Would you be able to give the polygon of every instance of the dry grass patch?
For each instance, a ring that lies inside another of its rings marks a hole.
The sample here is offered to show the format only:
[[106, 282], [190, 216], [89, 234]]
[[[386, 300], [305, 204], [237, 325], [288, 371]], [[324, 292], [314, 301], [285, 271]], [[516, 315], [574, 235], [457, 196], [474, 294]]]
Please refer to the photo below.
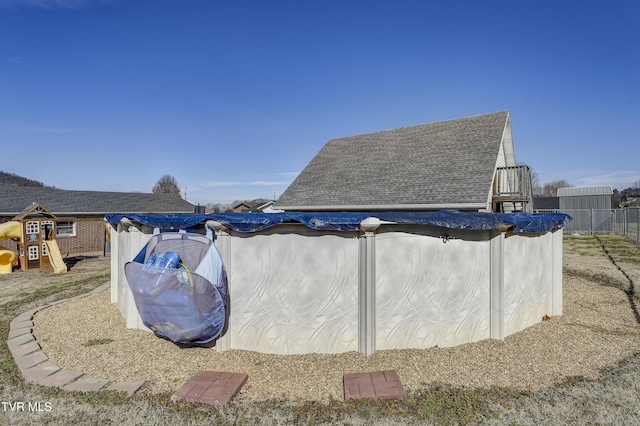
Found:
[[[348, 424], [352, 425], [393, 424], [640, 424], [640, 355], [634, 353], [633, 346], [619, 347], [620, 341], [640, 342], [638, 328], [627, 297], [628, 275], [637, 285], [640, 270], [639, 247], [622, 236], [576, 236], [566, 235], [565, 240], [565, 315], [539, 324], [507, 339], [516, 342], [530, 334], [534, 341], [542, 341], [546, 330], [559, 326], [566, 327], [567, 338], [515, 365], [514, 370], [504, 369], [496, 351], [510, 343], [490, 341], [478, 343], [491, 347], [496, 358], [478, 358], [477, 365], [494, 364], [496, 374], [515, 375], [527, 368], [537, 369], [546, 374], [544, 360], [574, 349], [592, 348], [580, 357], [568, 357], [564, 376], [553, 378], [549, 385], [538, 388], [486, 387], [474, 385], [472, 373], [460, 370], [453, 383], [445, 383], [438, 374], [443, 371], [436, 362], [438, 354], [444, 354], [453, 366], [465, 358], [453, 348], [441, 351], [416, 351], [415, 362], [426, 357], [436, 365], [435, 370], [423, 374], [424, 378], [411, 385], [405, 400], [379, 400], [343, 401], [338, 397], [322, 401], [273, 397], [257, 400], [243, 396], [223, 408], [170, 402], [171, 392], [139, 394], [130, 399], [114, 392], [69, 394], [57, 389], [34, 386], [23, 381], [5, 345], [0, 346], [0, 397], [4, 401], [32, 401], [49, 402], [52, 408], [49, 412], [13, 413], [0, 412], [0, 424], [32, 425], [103, 424], [135, 425], [154, 424], [181, 425], [224, 424]], [[21, 313], [41, 305], [87, 292], [109, 280], [109, 259], [85, 259], [76, 264], [68, 274], [55, 275], [46, 271], [32, 271], [0, 277], [0, 334], [6, 340], [10, 320]], [[87, 351], [115, 350], [118, 336], [95, 333], [82, 336], [78, 347]], [[247, 367], [255, 368], [256, 374], [276, 368], [271, 359], [255, 353]], [[384, 360], [392, 354], [383, 351], [372, 359]], [[605, 366], [590, 373], [586, 371], [594, 363]], [[573, 315], [578, 308], [590, 314], [584, 317]], [[400, 371], [412, 369], [412, 363], [397, 366]], [[372, 361], [358, 358], [354, 368]], [[573, 349], [570, 336], [579, 336]], [[607, 360], [600, 361], [598, 356], [608, 356]], [[622, 271], [613, 266], [610, 256]], [[618, 364], [608, 359], [624, 360]]]

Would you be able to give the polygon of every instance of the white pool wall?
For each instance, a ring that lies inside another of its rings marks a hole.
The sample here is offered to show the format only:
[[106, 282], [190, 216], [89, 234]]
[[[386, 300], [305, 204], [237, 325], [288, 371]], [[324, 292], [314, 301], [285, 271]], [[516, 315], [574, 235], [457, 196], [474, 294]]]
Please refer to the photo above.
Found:
[[[226, 267], [229, 282], [230, 310], [228, 330], [216, 343], [217, 350], [239, 349], [278, 354], [362, 352], [366, 354], [385, 349], [448, 347], [490, 338], [501, 339], [542, 321], [544, 316], [562, 315], [562, 229], [540, 234], [512, 234], [496, 231], [463, 231], [422, 225], [388, 224], [372, 219], [357, 232], [317, 231], [298, 224], [277, 225], [256, 233], [243, 233], [232, 231], [217, 223], [210, 223], [216, 235], [216, 243]], [[112, 249], [112, 301], [117, 304], [129, 328], [147, 329], [140, 319], [123, 271], [124, 264], [134, 258], [154, 232], [152, 228], [129, 222], [111, 227]]]

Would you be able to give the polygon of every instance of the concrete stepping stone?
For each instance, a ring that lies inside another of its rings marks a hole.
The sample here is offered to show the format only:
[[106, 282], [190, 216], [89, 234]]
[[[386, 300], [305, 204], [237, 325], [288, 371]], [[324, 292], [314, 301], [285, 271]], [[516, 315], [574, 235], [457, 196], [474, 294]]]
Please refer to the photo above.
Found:
[[70, 370], [61, 370], [57, 372], [45, 377], [41, 378], [37, 380], [38, 383], [45, 386], [62, 387], [78, 379], [84, 375], [84, 373], [76, 371]]
[[14, 328], [10, 329], [8, 336], [8, 339], [10, 339], [24, 335], [31, 334], [32, 332], [32, 328], [30, 327], [24, 327], [22, 328]]
[[21, 357], [25, 355], [33, 353], [42, 350], [37, 341], [34, 340], [27, 343], [13, 347], [10, 345], [9, 347], [14, 359]]
[[23, 334], [12, 338], [7, 340], [7, 344], [10, 350], [11, 351], [12, 351], [17, 348], [17, 347], [26, 343], [33, 342], [35, 341], [35, 339], [31, 333], [27, 333], [29, 334]]
[[144, 384], [143, 380], [138, 382], [120, 382], [112, 383], [102, 390], [111, 390], [119, 392], [126, 392], [128, 396], [133, 396], [140, 388]]
[[89, 377], [83, 377], [75, 381], [69, 383], [63, 386], [62, 389], [68, 391], [72, 391], [87, 392], [98, 391], [104, 388], [110, 381], [106, 379], [93, 378]]
[[19, 356], [14, 356], [14, 360], [16, 364], [21, 371], [31, 368], [49, 359], [45, 353], [40, 350], [27, 354]]
[[30, 368], [22, 370], [22, 373], [25, 379], [40, 383], [40, 380], [57, 372], [61, 370], [61, 368], [52, 362], [47, 360]]

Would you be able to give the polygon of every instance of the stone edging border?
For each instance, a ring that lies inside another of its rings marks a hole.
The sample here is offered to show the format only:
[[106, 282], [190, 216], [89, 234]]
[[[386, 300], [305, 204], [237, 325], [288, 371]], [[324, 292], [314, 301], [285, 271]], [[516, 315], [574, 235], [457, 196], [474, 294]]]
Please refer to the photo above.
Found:
[[82, 298], [102, 292], [110, 288], [110, 283], [106, 283], [90, 292], [73, 298], [58, 301], [32, 309], [19, 315], [11, 322], [7, 344], [12, 355], [25, 380], [44, 386], [58, 387], [66, 391], [88, 392], [106, 390], [114, 390], [120, 392], [126, 392], [128, 396], [132, 396], [145, 382], [112, 382], [107, 379], [88, 377], [82, 372], [62, 369], [51, 361], [43, 351], [33, 334], [33, 319], [36, 313], [49, 307], [72, 300]]

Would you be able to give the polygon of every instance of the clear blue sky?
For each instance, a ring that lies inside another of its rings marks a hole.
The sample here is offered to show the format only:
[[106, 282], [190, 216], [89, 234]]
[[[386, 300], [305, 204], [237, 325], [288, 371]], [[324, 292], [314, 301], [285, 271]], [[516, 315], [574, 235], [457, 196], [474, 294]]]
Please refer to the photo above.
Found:
[[148, 192], [163, 174], [173, 174], [192, 204], [278, 196], [330, 138], [510, 109], [517, 160], [529, 164], [539, 175], [541, 183], [562, 178], [577, 186], [610, 185], [621, 190], [640, 179], [640, 0], [570, 1], [545, 0], [527, 1], [328, 0], [314, 1], [288, 0], [0, 0], [0, 169], [64, 189]]

